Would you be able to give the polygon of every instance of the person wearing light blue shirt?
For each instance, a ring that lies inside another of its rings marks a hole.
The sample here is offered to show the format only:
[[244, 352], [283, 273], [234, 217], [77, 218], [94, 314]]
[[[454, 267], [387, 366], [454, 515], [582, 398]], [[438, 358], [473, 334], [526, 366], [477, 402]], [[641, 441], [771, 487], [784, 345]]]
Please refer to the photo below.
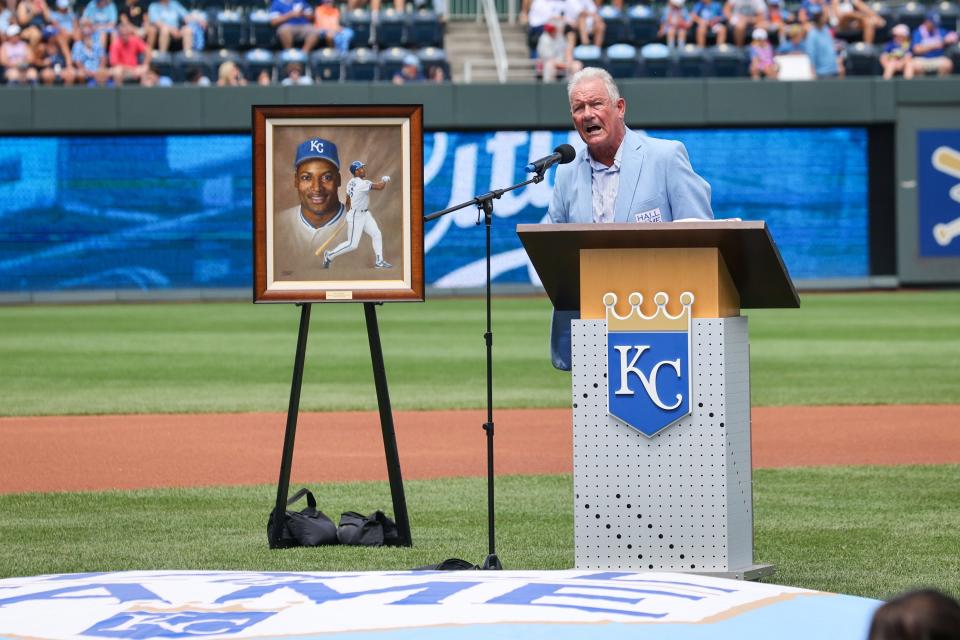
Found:
[[80, 19], [88, 21], [92, 24], [95, 36], [99, 41], [100, 46], [105, 50], [108, 45], [108, 38], [114, 31], [118, 18], [118, 13], [117, 8], [112, 0], [92, 0], [86, 5]]
[[[573, 122], [586, 147], [577, 153], [574, 160], [557, 168], [552, 199], [547, 211], [551, 223], [658, 223], [690, 218], [708, 220], [713, 218], [710, 185], [693, 170], [684, 145], [680, 142], [654, 138], [627, 128], [625, 124], [626, 103], [609, 73], [602, 69], [590, 67], [576, 73], [568, 82], [568, 94]], [[580, 316], [578, 311], [558, 310], [554, 314], [551, 333], [551, 350], [554, 367], [564, 370], [570, 370], [570, 321]]]
[[150, 24], [156, 27], [158, 34], [158, 50], [162, 52], [168, 51], [172, 40], [181, 40], [183, 52], [193, 51], [195, 38], [194, 27], [203, 28], [202, 24], [193, 24], [189, 13], [178, 0], [157, 0], [149, 5], [147, 18]]
[[813, 21], [808, 30], [804, 44], [806, 53], [809, 57], [817, 78], [844, 76], [843, 69], [838, 63], [834, 39], [828, 24], [828, 15], [816, 5], [811, 5], [809, 10]]

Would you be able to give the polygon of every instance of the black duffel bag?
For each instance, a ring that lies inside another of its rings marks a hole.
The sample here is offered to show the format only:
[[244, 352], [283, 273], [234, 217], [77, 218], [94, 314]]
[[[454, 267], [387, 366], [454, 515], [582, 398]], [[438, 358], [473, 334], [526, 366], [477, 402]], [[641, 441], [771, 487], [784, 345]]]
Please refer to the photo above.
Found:
[[397, 525], [381, 511], [377, 511], [369, 516], [364, 516], [355, 512], [344, 512], [341, 516], [337, 534], [340, 544], [378, 547], [383, 546], [400, 546], [400, 538]]
[[[317, 510], [315, 497], [308, 489], [302, 488], [287, 501], [287, 506], [291, 506], [303, 497], [307, 497], [307, 507], [300, 512], [287, 510], [284, 515], [284, 524], [280, 538], [276, 543], [270, 541], [272, 547], [285, 548], [300, 546], [314, 546], [338, 544], [337, 528], [331, 519], [322, 512]], [[268, 519], [268, 541], [274, 524], [275, 510]]]

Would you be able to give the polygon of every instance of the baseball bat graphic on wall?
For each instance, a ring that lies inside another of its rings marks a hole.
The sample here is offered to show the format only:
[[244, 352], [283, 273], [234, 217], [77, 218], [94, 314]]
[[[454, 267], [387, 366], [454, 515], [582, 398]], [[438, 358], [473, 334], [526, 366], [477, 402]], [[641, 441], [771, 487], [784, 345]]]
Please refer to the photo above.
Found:
[[[933, 166], [938, 170], [960, 180], [960, 153], [950, 147], [942, 146], [935, 150], [932, 159]], [[937, 243], [942, 246], [948, 246], [956, 237], [960, 236], [960, 216], [951, 222], [936, 224], [933, 228], [933, 234]], [[949, 195], [956, 202], [960, 203], [960, 183], [951, 188]]]

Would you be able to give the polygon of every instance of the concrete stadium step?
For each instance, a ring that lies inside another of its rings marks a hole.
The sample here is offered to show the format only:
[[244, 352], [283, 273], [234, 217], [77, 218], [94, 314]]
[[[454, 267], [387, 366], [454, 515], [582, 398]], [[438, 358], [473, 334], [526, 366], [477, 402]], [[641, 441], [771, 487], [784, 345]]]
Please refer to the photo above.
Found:
[[[445, 46], [454, 82], [465, 82], [464, 72], [465, 64], [469, 61], [471, 65], [471, 80], [477, 82], [498, 82], [490, 39], [485, 21], [452, 21], [448, 23], [445, 41]], [[500, 26], [508, 62], [508, 81], [528, 82], [536, 80], [529, 62], [529, 50], [526, 43], [526, 31], [524, 27], [501, 22]]]

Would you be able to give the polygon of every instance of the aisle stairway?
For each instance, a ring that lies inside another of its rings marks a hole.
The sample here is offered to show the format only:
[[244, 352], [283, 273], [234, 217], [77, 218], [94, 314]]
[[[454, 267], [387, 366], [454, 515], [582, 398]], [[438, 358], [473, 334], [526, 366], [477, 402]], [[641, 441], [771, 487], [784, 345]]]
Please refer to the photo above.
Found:
[[[470, 21], [452, 21], [448, 23], [444, 43], [449, 61], [454, 82], [465, 82], [465, 63], [470, 65], [470, 82], [498, 82], [489, 33], [485, 22]], [[535, 76], [526, 41], [526, 27], [501, 22], [500, 26], [508, 59], [508, 82], [535, 82]]]

